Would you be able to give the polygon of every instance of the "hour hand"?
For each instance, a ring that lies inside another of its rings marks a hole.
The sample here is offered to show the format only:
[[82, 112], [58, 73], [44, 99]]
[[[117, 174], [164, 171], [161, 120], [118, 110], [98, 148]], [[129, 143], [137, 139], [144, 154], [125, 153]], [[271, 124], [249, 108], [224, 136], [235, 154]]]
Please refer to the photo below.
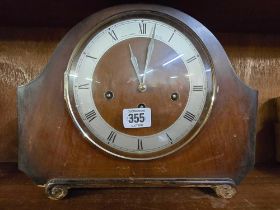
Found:
[[138, 80], [139, 84], [141, 83], [141, 79], [139, 73], [139, 68], [137, 59], [133, 53], [132, 49], [130, 44], [129, 43], [130, 55], [131, 56], [130, 59], [132, 64]]

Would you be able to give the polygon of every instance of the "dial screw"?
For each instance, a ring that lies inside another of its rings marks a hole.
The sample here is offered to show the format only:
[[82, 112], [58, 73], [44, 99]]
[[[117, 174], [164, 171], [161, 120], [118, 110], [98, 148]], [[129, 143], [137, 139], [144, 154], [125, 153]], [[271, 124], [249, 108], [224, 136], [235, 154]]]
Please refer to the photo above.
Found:
[[114, 95], [112, 91], [108, 91], [104, 94], [105, 96], [105, 98], [109, 100], [113, 98], [114, 96]]
[[147, 87], [144, 83], [140, 83], [138, 87], [138, 90], [141, 92], [145, 92], [147, 89]]
[[172, 93], [170, 98], [171, 98], [172, 101], [177, 101], [179, 98], [179, 94], [177, 93]]

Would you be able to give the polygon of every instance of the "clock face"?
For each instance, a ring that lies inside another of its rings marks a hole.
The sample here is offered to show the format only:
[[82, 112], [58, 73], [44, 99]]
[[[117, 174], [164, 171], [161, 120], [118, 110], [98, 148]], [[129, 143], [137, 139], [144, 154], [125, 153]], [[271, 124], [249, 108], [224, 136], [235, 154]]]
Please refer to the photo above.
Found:
[[213, 103], [214, 75], [210, 63], [210, 59], [196, 35], [190, 31], [187, 26], [181, 24], [174, 20], [156, 16], [142, 17], [138, 15], [125, 18], [111, 20], [94, 29], [77, 47], [72, 56], [65, 74], [65, 92], [67, 104], [71, 115], [75, 123], [86, 139], [103, 150], [113, 155], [128, 159], [142, 160], [158, 158], [174, 152], [192, 140], [206, 121]]

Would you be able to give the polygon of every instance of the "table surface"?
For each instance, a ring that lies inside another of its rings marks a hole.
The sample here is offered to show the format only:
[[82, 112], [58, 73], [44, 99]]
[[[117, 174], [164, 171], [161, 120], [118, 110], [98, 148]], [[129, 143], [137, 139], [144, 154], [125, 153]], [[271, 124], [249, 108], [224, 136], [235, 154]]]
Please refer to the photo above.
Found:
[[120, 209], [122, 210], [127, 209], [131, 210], [138, 209], [147, 209], [152, 210], [161, 209], [196, 209], [255, 209], [253, 210], [261, 209], [270, 210], [268, 209], [280, 210], [280, 164], [266, 166], [259, 166], [249, 173], [245, 179], [237, 188], [237, 193], [234, 198], [228, 200], [219, 198], [209, 189], [180, 188], [142, 188], [134, 189], [130, 188], [116, 189], [77, 189], [71, 190], [68, 197], [64, 200], [56, 201], [48, 199], [43, 188], [37, 187], [26, 175], [18, 171], [16, 163], [0, 163], [0, 209], [35, 209], [39, 210], [46, 209], [79, 209], [83, 210], [90, 209], [109, 209], [107, 210]]

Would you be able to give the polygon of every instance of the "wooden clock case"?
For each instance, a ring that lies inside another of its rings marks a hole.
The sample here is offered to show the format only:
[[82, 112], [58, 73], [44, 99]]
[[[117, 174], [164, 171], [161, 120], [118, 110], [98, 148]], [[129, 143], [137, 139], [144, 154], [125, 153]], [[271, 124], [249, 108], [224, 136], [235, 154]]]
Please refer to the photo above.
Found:
[[[255, 141], [255, 129], [257, 106], [257, 92], [251, 89], [238, 79], [223, 48], [214, 36], [201, 24], [189, 16], [174, 9], [153, 5], [124, 5], [103, 10], [89, 17], [70, 30], [60, 43], [43, 72], [40, 76], [28, 84], [18, 88], [19, 140], [19, 153], [18, 168], [30, 176], [36, 185], [44, 185], [50, 198], [57, 199], [64, 198], [69, 188], [82, 187], [137, 187], [192, 186], [213, 188], [217, 194], [225, 198], [230, 197], [235, 193], [234, 186], [240, 182], [254, 165]], [[217, 84], [215, 99], [210, 116], [201, 131], [191, 142], [175, 153], [158, 159], [145, 161], [136, 161], [121, 159], [110, 155], [102, 151], [85, 140], [74, 124], [68, 112], [64, 98], [64, 74], [73, 51], [81, 39], [95, 26], [106, 18], [127, 11], [133, 11], [140, 10], [152, 12], [163, 12], [178, 19], [187, 24], [200, 39], [211, 57]]]

